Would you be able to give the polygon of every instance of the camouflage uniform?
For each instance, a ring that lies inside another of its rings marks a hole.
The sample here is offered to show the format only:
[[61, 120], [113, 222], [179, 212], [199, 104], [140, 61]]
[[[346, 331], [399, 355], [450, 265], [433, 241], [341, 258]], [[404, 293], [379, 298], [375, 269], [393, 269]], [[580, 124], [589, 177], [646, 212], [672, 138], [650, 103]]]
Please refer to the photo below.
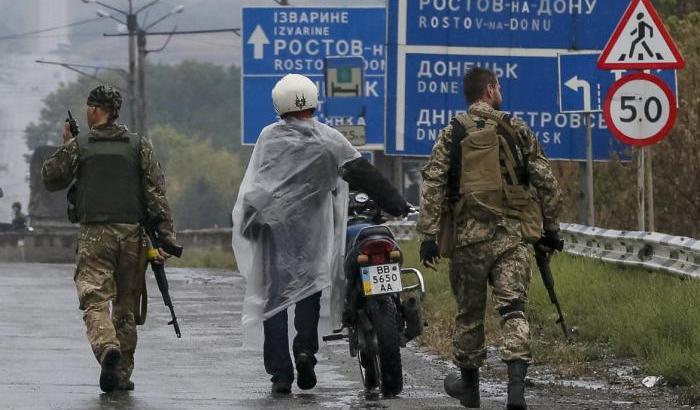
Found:
[[[98, 361], [107, 347], [113, 346], [121, 349], [122, 355], [118, 368], [121, 383], [126, 383], [130, 378], [134, 363], [133, 358], [137, 340], [136, 324], [142, 324], [145, 318], [136, 318], [139, 314], [140, 299], [145, 293], [145, 273], [146, 263], [142, 228], [136, 224], [112, 223], [87, 223], [80, 226], [74, 281], [76, 285], [80, 307], [84, 312], [84, 320], [92, 349]], [[144, 200], [148, 216], [163, 219], [159, 227], [165, 239], [175, 244], [175, 236], [170, 208], [165, 196], [164, 179], [160, 166], [155, 157], [150, 139], [142, 136], [140, 154], [140, 170]], [[79, 148], [76, 140], [72, 139], [54, 153], [42, 166], [42, 180], [49, 191], [64, 189], [75, 179], [79, 178]], [[90, 129], [91, 137], [107, 137], [127, 130], [124, 126], [111, 123]], [[110, 316], [110, 301], [112, 308]]]
[[[478, 368], [482, 363], [486, 354], [484, 347], [484, 314], [486, 302], [487, 282], [492, 285], [495, 306], [501, 315], [505, 342], [502, 351], [502, 360], [507, 361], [518, 360], [531, 361], [529, 342], [529, 326], [524, 312], [531, 276], [530, 255], [527, 242], [522, 238], [520, 220], [506, 217], [488, 220], [475, 218], [469, 209], [461, 209], [455, 216], [456, 248], [452, 256], [450, 268], [450, 281], [458, 306], [454, 339], [454, 363], [462, 368]], [[421, 188], [421, 214], [418, 224], [418, 230], [423, 239], [435, 239], [439, 230], [440, 217], [448, 190], [448, 176], [451, 164], [452, 124], [441, 131], [430, 158], [422, 171], [423, 181]], [[528, 160], [529, 182], [536, 190], [543, 216], [543, 226], [545, 230], [558, 230], [557, 218], [561, 208], [561, 193], [548, 161], [534, 134], [522, 120], [513, 118], [511, 124], [516, 132], [525, 136], [530, 146], [521, 147]], [[469, 107], [469, 115], [476, 121], [484, 121], [486, 125], [497, 126], [493, 120], [478, 117], [472, 112], [498, 113], [484, 102], [478, 102]]]

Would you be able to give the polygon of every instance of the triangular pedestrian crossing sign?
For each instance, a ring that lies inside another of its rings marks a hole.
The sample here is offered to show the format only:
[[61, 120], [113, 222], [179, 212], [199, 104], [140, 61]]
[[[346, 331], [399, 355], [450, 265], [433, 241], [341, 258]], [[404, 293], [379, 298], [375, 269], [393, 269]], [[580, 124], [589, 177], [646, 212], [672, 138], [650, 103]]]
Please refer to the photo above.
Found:
[[598, 60], [598, 67], [602, 69], [660, 69], [683, 68], [685, 63], [677, 47], [662, 22], [650, 0], [632, 0], [626, 11], [605, 47]]

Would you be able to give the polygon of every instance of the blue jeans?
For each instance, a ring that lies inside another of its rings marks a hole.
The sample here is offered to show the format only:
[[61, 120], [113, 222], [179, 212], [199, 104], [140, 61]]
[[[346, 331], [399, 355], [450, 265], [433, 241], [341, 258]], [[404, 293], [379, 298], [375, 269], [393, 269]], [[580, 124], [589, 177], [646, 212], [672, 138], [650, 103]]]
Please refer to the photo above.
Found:
[[[294, 370], [291, 359], [288, 344], [288, 312], [284, 310], [263, 322], [264, 332], [264, 363], [266, 372], [272, 376], [271, 382], [283, 380], [291, 383], [294, 379]], [[316, 360], [314, 355], [318, 352], [318, 327], [321, 291], [296, 303], [294, 325], [297, 333], [293, 341], [292, 349], [295, 359], [301, 352], [309, 355], [315, 366]]]

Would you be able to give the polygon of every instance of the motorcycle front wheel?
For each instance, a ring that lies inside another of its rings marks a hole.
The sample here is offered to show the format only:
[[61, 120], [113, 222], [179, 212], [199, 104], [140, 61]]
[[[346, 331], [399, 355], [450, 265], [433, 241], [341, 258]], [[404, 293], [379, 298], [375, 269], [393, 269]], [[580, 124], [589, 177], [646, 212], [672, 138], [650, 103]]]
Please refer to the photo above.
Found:
[[358, 359], [360, 366], [361, 376], [364, 387], [368, 390], [371, 390], [379, 387], [381, 378], [380, 371], [379, 358], [378, 354], [367, 351], [360, 351], [358, 355]]

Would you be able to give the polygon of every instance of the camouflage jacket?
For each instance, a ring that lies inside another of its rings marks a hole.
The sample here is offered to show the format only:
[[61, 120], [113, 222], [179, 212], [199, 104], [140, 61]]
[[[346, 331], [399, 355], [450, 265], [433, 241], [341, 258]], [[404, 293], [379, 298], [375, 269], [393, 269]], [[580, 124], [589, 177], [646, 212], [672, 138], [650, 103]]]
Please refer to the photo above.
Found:
[[[417, 228], [423, 239], [435, 239], [438, 233], [442, 208], [446, 202], [448, 179], [451, 163], [452, 125], [450, 124], [441, 131], [428, 161], [422, 170], [423, 182], [421, 186], [420, 215]], [[534, 134], [524, 121], [512, 117], [511, 123], [516, 132], [523, 134], [530, 143], [528, 147], [522, 147], [524, 152], [528, 157], [528, 170], [530, 184], [536, 189], [543, 216], [544, 230], [559, 230], [558, 219], [561, 207], [561, 193], [559, 185], [552, 171], [550, 164]], [[495, 221], [480, 221], [470, 216], [468, 209], [462, 209], [458, 215], [454, 215], [456, 239], [456, 246], [463, 246], [482, 241], [491, 239], [499, 226], [512, 235], [521, 236], [520, 220], [505, 217]], [[483, 119], [470, 113], [476, 110], [483, 112], [495, 112], [493, 108], [482, 102], [477, 102], [470, 107], [468, 111], [474, 120], [485, 120], [488, 125], [491, 120]]]
[[[142, 137], [140, 154], [141, 162], [141, 171], [144, 196], [147, 209], [147, 213], [150, 218], [158, 218], [162, 220], [159, 228], [165, 240], [175, 243], [175, 232], [171, 210], [165, 195], [165, 179], [159, 163], [156, 158], [151, 141], [148, 137]], [[61, 147], [50, 157], [43, 164], [41, 173], [43, 182], [49, 191], [55, 191], [67, 188], [75, 179], [79, 178], [79, 148], [75, 137]], [[112, 135], [116, 132], [121, 132], [125, 130], [125, 126], [113, 123], [92, 128], [89, 133], [97, 137]]]

